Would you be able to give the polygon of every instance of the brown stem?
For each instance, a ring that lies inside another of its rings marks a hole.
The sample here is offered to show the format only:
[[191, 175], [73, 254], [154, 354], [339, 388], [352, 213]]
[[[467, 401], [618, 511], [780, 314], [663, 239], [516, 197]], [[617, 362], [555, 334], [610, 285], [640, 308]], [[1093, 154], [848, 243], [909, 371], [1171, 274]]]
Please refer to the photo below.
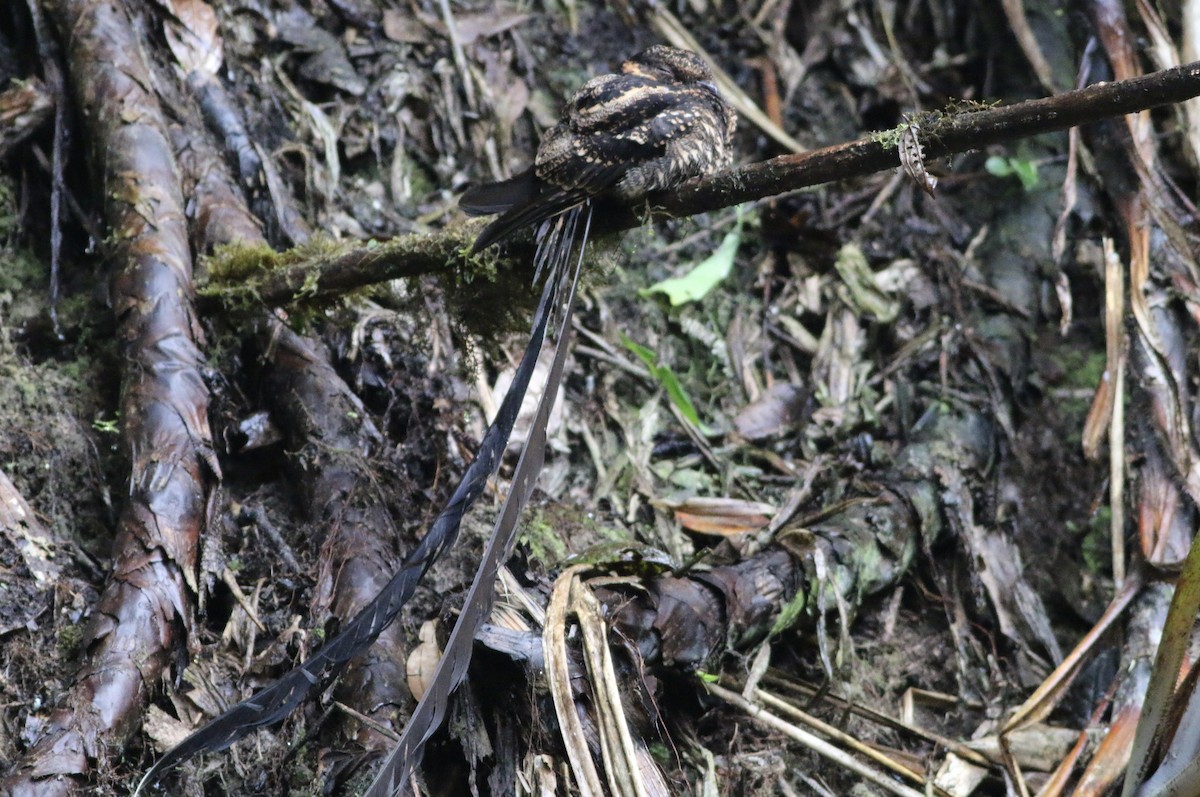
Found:
[[[1077, 90], [1012, 105], [944, 115], [935, 122], [923, 124], [919, 136], [927, 159], [978, 149], [984, 146], [1092, 123], [1106, 118], [1179, 102], [1200, 95], [1200, 61], [1124, 81], [1098, 83]], [[799, 154], [786, 155], [729, 170], [702, 180], [692, 181], [661, 201], [661, 209], [672, 216], [693, 215], [838, 179], [860, 176], [900, 165], [895, 145], [887, 145], [887, 135], [873, 135], [859, 140]]]

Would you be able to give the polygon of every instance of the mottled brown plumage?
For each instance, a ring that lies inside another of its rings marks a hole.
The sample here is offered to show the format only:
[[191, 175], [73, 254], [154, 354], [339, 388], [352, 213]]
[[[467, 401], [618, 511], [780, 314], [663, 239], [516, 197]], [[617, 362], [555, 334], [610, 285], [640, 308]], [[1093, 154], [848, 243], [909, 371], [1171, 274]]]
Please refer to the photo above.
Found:
[[580, 206], [593, 197], [609, 196], [631, 204], [652, 192], [668, 189], [690, 178], [712, 172], [730, 163], [736, 114], [717, 92], [711, 71], [695, 53], [662, 45], [653, 47], [622, 63], [621, 72], [592, 78], [569, 101], [558, 124], [546, 133], [531, 168], [510, 180], [474, 188], [465, 193], [459, 205], [473, 215], [501, 213], [476, 239], [475, 251], [502, 240], [519, 229], [551, 219]]

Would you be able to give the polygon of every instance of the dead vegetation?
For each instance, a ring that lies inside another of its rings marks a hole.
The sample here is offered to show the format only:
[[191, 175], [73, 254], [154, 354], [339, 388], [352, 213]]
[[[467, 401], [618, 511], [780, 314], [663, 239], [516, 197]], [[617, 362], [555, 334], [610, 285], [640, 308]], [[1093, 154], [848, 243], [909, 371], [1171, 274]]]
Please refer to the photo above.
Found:
[[[445, 503], [507, 387], [535, 299], [526, 249], [475, 259], [464, 254], [477, 229], [455, 210], [455, 196], [468, 182], [503, 177], [526, 162], [566, 94], [631, 53], [660, 41], [704, 51], [741, 114], [738, 167], [653, 203], [678, 217], [605, 239], [589, 259], [561, 403], [547, 423], [548, 453], [536, 496], [445, 727], [427, 746], [420, 793], [1069, 795], [1198, 793], [1190, 641], [1198, 604], [1192, 535], [1200, 493], [1195, 350], [1200, 303], [1195, 197], [1200, 131], [1191, 19], [1197, 3], [905, 3], [469, 4], [101, 2], [10, 3], [0, 30], [0, 398], [0, 758], [6, 794], [126, 794], [155, 759], [195, 728], [311, 657], [379, 590]], [[374, 647], [287, 717], [224, 752], [190, 761], [152, 788], [171, 794], [360, 793], [424, 692], [513, 473], [507, 463], [450, 551]], [[605, 210], [609, 231], [641, 222], [641, 208]]]

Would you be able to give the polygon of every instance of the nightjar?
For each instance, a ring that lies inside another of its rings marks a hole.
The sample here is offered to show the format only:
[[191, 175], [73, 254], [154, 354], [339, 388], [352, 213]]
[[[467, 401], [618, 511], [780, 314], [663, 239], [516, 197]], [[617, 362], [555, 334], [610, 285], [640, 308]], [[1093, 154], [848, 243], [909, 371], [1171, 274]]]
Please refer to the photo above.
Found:
[[[716, 89], [711, 71], [696, 53], [658, 44], [623, 62], [620, 73], [595, 77], [583, 85], [567, 103], [559, 123], [547, 132], [529, 169], [510, 180], [471, 188], [460, 199], [460, 206], [471, 215], [502, 214], [477, 237], [473, 252], [502, 241], [520, 228], [545, 222], [588, 205], [592, 198], [611, 197], [631, 205], [653, 192], [668, 189], [690, 178], [713, 172], [729, 164], [737, 115]], [[547, 226], [540, 227], [539, 240], [546, 234]]]
[[477, 215], [501, 213], [476, 239], [474, 251], [503, 240], [522, 227], [537, 225], [537, 271], [549, 266], [529, 341], [512, 383], [469, 466], [441, 512], [386, 585], [318, 651], [273, 684], [226, 710], [164, 754], [143, 776], [134, 795], [175, 765], [198, 753], [222, 750], [256, 729], [282, 720], [318, 687], [326, 685], [390, 625], [431, 566], [455, 543], [463, 518], [497, 470], [546, 338], [555, 337], [552, 369], [537, 409], [542, 428], [527, 439], [498, 519], [437, 671], [392, 753], [382, 765], [366, 795], [397, 795], [405, 786], [424, 745], [445, 718], [450, 695], [465, 676], [476, 631], [489, 614], [495, 573], [511, 551], [517, 520], [541, 467], [545, 425], [565, 364], [571, 312], [583, 256], [567, 268], [575, 243], [586, 244], [594, 199], [611, 198], [630, 204], [694, 177], [714, 171], [729, 163], [736, 116], [715, 88], [711, 72], [695, 53], [657, 45], [622, 63], [621, 72], [590, 79], [570, 100], [559, 123], [546, 134], [531, 168], [511, 180], [472, 188], [459, 201], [465, 211]]

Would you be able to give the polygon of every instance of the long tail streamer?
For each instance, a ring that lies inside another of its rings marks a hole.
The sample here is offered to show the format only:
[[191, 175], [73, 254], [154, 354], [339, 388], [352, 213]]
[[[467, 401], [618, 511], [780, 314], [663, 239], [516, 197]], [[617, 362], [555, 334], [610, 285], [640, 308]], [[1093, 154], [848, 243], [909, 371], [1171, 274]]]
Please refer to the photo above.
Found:
[[[313, 689], [327, 685], [352, 659], [367, 650], [397, 616], [431, 566], [455, 543], [463, 518], [499, 466], [542, 348], [552, 318], [559, 322], [554, 367], [542, 397], [534, 427], [523, 448], [511, 490], [440, 666], [424, 699], [420, 701], [396, 751], [390, 757], [376, 784], [388, 769], [407, 772], [419, 761], [419, 751], [444, 718], [446, 701], [466, 672], [474, 633], [491, 604], [491, 586], [509, 547], [516, 520], [541, 467], [544, 453], [546, 418], [558, 389], [566, 350], [565, 341], [580, 266], [577, 262], [565, 302], [561, 302], [562, 282], [579, 219], [586, 207], [587, 220], [580, 248], [580, 263], [591, 220], [591, 205], [573, 208], [539, 229], [536, 261], [538, 272], [550, 265], [529, 340], [510, 387], [480, 445], [479, 451], [444, 509], [386, 586], [342, 630], [314, 655], [272, 685], [225, 711], [168, 751], [146, 772], [133, 795], [138, 797], [144, 787], [175, 766], [199, 753], [221, 751], [260, 727], [280, 721], [301, 704]], [[496, 543], [503, 527], [508, 538], [500, 547]], [[372, 786], [371, 795], [385, 794]], [[458, 633], [468, 624], [472, 631]]]
[[[537, 262], [541, 265], [549, 265], [548, 284], [565, 285], [557, 291], [561, 301], [552, 305], [557, 308], [557, 331], [549, 374], [528, 436], [523, 445], [509, 491], [504, 501], [463, 606], [432, 679], [412, 715], [396, 747], [381, 766], [364, 797], [398, 797], [404, 793], [411, 773], [420, 761], [424, 745], [445, 719], [450, 697], [466, 676], [476, 633], [490, 614], [493, 600], [493, 587], [500, 568], [510, 556], [519, 517], [533, 489], [544, 462], [548, 419], [558, 393], [569, 348], [570, 323], [584, 251], [591, 224], [591, 204], [573, 209], [547, 224], [552, 225], [539, 242]], [[580, 215], [586, 216], [577, 260], [573, 269], [566, 269]], [[548, 260], [542, 260], [543, 248], [551, 253]]]

